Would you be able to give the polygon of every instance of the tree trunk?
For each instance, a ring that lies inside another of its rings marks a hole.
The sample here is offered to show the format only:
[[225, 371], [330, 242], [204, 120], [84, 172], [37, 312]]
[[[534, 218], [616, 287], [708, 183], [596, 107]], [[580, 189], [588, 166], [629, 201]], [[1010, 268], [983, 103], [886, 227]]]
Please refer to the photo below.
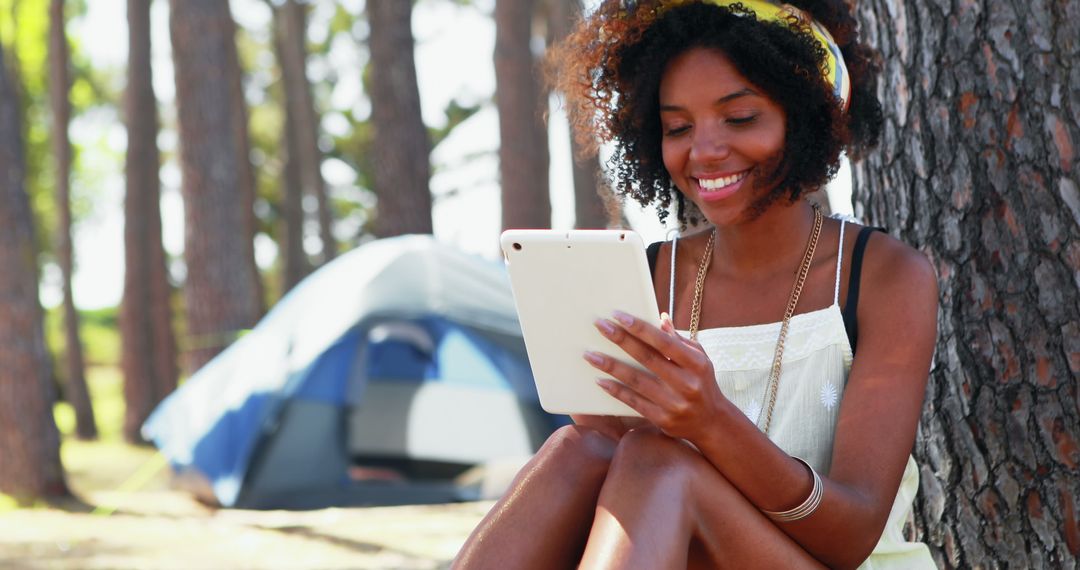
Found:
[[915, 535], [930, 544], [941, 567], [1075, 568], [1080, 554], [1080, 421], [1076, 380], [1080, 370], [1080, 184], [1075, 143], [1080, 140], [1080, 42], [1080, 0], [988, 0], [980, 2], [865, 0], [857, 6], [864, 36], [882, 52], [885, 68], [881, 92], [886, 122], [882, 147], [854, 168], [856, 214], [927, 253], [937, 269], [940, 287], [939, 339], [915, 452], [923, 478], [916, 504]]
[[60, 442], [52, 411], [55, 396], [50, 367], [50, 359], [45, 345], [42, 313], [38, 299], [36, 257], [33, 235], [33, 217], [25, 187], [25, 151], [23, 146], [19, 99], [13, 77], [6, 69], [2, 41], [0, 44], [0, 296], [4, 301], [0, 305], [0, 492], [14, 496], [19, 502], [30, 502], [36, 497], [68, 494], [59, 453]]
[[[229, 11], [228, 1], [222, 1], [229, 31], [227, 33], [229, 39], [225, 53], [227, 76], [231, 89], [231, 124], [240, 159], [236, 164], [240, 180], [241, 199], [243, 203], [244, 221], [244, 231], [247, 236], [245, 243], [250, 257], [254, 260], [254, 241], [257, 234], [257, 219], [255, 214], [256, 186], [256, 179], [253, 166], [250, 159], [251, 146], [248, 125], [247, 107], [243, 89], [243, 71], [235, 41], [237, 27]], [[254, 271], [251, 275], [256, 311], [255, 322], [261, 317], [265, 310], [265, 293], [258, 267]]]
[[278, 30], [281, 35], [279, 52], [286, 95], [287, 113], [293, 116], [293, 133], [300, 178], [304, 194], [314, 197], [317, 205], [317, 216], [320, 238], [323, 244], [322, 259], [323, 264], [335, 257], [337, 245], [332, 233], [333, 218], [325, 182], [321, 173], [322, 153], [318, 146], [319, 116], [316, 111], [310, 83], [306, 74], [307, 51], [306, 46], [306, 7], [295, 0], [286, 0], [285, 4], [276, 11], [281, 19]]
[[71, 234], [70, 180], [72, 152], [68, 130], [71, 116], [69, 58], [63, 0], [51, 0], [49, 10], [50, 27], [49, 38], [50, 99], [52, 114], [52, 144], [56, 167], [56, 206], [59, 216], [57, 227], [57, 258], [62, 277], [65, 348], [64, 353], [66, 384], [65, 397], [74, 409], [76, 420], [76, 435], [81, 439], [95, 439], [97, 434], [93, 410], [86, 384], [84, 360], [79, 331], [79, 317], [73, 300], [72, 279], [74, 261]]
[[496, 98], [500, 127], [500, 144], [499, 153], [503, 228], [549, 228], [551, 223], [551, 210], [548, 179], [549, 157], [547, 133], [543, 118], [547, 100], [540, 97], [541, 90], [537, 67], [530, 46], [532, 35], [532, 18], [535, 0], [496, 0], [495, 7], [496, 41], [494, 55], [496, 78]]
[[278, 249], [282, 252], [282, 294], [288, 291], [309, 273], [311, 269], [304, 247], [304, 214], [303, 205], [302, 158], [299, 149], [299, 135], [297, 131], [296, 72], [304, 74], [304, 59], [300, 60], [298, 65], [286, 44], [290, 41], [284, 8], [271, 5], [274, 13], [274, 42], [281, 72], [281, 81], [284, 94], [283, 108], [285, 120], [280, 149], [282, 158], [282, 177], [280, 182], [281, 210], [281, 225]]
[[128, 442], [142, 442], [140, 427], [156, 405], [176, 387], [177, 375], [175, 339], [171, 325], [170, 286], [168, 282], [161, 228], [159, 171], [160, 159], [157, 143], [158, 125], [155, 96], [152, 84], [150, 23], [150, 0], [128, 0], [129, 45], [127, 90], [125, 96], [127, 132], [125, 219], [125, 283], [120, 318], [125, 409], [123, 435]]
[[234, 40], [235, 27], [227, 3], [219, 0], [170, 0], [170, 24], [174, 58], [183, 195], [185, 206], [185, 257], [187, 273], [184, 289], [188, 329], [187, 364], [190, 371], [198, 369], [256, 321], [262, 305], [253, 253], [250, 172], [249, 155], [236, 126], [243, 120], [243, 109], [240, 105], [237, 55]]
[[[569, 144], [572, 155], [572, 168], [575, 202], [575, 227], [584, 229], [617, 226], [619, 222], [619, 215], [617, 201], [607, 185], [599, 184], [601, 174], [597, 157], [585, 157], [573, 134], [573, 129], [569, 129]], [[582, 12], [581, 0], [549, 0], [549, 32], [552, 43], [559, 42], [569, 34]], [[609, 205], [614, 211], [609, 213]]]
[[372, 102], [372, 119], [374, 130], [374, 185], [378, 202], [374, 230], [375, 236], [384, 237], [410, 233], [431, 234], [432, 230], [430, 179], [430, 140], [422, 118], [414, 57], [414, 42], [411, 30], [412, 2], [397, 0], [370, 0], [367, 5], [370, 28], [371, 76], [368, 84]]

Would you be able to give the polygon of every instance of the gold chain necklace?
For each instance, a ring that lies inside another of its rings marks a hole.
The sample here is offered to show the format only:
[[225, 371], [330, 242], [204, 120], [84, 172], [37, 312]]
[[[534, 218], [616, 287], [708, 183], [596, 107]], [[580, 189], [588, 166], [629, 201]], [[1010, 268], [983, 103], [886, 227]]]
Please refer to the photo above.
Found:
[[[790, 321], [794, 313], [812, 261], [823, 223], [823, 215], [819, 207], [814, 205], [814, 224], [782, 321], [766, 392], [769, 399], [765, 422], [761, 431], [767, 434], [771, 425], [772, 414], [775, 406], [781, 370], [783, 352]], [[691, 311], [690, 338], [696, 340], [699, 323], [705, 276], [711, 262], [713, 247], [717, 233], [714, 227], [699, 266]]]

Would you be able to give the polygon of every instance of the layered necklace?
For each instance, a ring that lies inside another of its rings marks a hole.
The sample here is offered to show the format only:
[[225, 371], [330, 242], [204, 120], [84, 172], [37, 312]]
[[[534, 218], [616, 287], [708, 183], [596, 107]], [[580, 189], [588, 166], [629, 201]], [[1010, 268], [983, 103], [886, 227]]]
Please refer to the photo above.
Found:
[[[768, 401], [764, 424], [762, 425], [759, 417], [758, 424], [763, 433], [768, 434], [775, 405], [781, 371], [783, 352], [790, 321], [793, 316], [811, 264], [823, 224], [823, 214], [818, 206], [814, 205], [814, 223], [799, 270], [796, 276], [782, 321], [771, 370], [764, 396]], [[690, 329], [690, 338], [696, 340], [698, 331], [705, 277], [711, 263], [713, 250], [718, 231], [714, 228], [710, 235], [705, 251], [699, 264], [691, 310]]]

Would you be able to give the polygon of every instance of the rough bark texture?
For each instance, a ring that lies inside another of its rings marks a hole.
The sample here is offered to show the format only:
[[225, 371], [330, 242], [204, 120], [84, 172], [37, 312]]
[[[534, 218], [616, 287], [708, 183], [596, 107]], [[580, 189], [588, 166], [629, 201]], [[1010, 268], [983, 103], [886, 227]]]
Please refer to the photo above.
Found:
[[[601, 179], [600, 166], [597, 157], [585, 157], [571, 130], [569, 132], [569, 142], [572, 154], [575, 204], [575, 228], [602, 228], [617, 225], [619, 216], [617, 203], [606, 184], [599, 183]], [[582, 0], [548, 0], [550, 4], [548, 13], [549, 17], [549, 33], [552, 43], [560, 41], [568, 34], [582, 13]], [[616, 211], [608, 213], [612, 206]]]
[[51, 0], [49, 10], [50, 29], [49, 36], [50, 101], [52, 113], [52, 145], [56, 169], [56, 207], [59, 217], [57, 225], [57, 260], [61, 270], [63, 295], [63, 320], [65, 343], [64, 355], [65, 371], [65, 398], [73, 407], [76, 419], [76, 435], [82, 439], [92, 439], [98, 436], [86, 382], [83, 353], [79, 332], [79, 317], [73, 300], [72, 279], [74, 265], [71, 233], [72, 219], [70, 203], [70, 183], [72, 152], [68, 129], [71, 115], [69, 57], [63, 0]]
[[125, 217], [125, 283], [120, 315], [125, 411], [123, 434], [128, 442], [141, 442], [140, 428], [155, 406], [177, 386], [176, 344], [171, 322], [170, 288], [162, 239], [159, 172], [160, 158], [157, 145], [158, 123], [155, 95], [152, 84], [150, 20], [150, 0], [127, 0], [129, 31], [128, 82], [125, 95], [127, 133]]
[[321, 173], [322, 153], [318, 145], [319, 115], [316, 111], [310, 83], [306, 75], [307, 50], [306, 43], [306, 7], [295, 0], [286, 0], [285, 4], [276, 10], [278, 17], [279, 51], [286, 96], [286, 111], [292, 121], [290, 137], [296, 139], [290, 143], [295, 145], [295, 160], [304, 194], [314, 197], [317, 205], [317, 218], [320, 238], [323, 244], [322, 259], [323, 263], [335, 258], [337, 245], [332, 233], [332, 214], [326, 185]]
[[259, 315], [261, 302], [252, 244], [250, 182], [244, 172], [250, 173], [249, 157], [236, 127], [244, 110], [238, 107], [239, 80], [233, 21], [227, 3], [219, 0], [170, 0], [170, 23], [174, 60], [182, 177], [182, 190], [185, 206], [185, 257], [187, 273], [184, 289], [188, 331], [186, 347], [188, 369], [194, 372], [234, 339], [239, 332], [252, 326]]
[[422, 119], [414, 57], [414, 44], [411, 28], [412, 2], [397, 0], [368, 0], [367, 6], [370, 28], [371, 75], [369, 85], [372, 103], [372, 117], [374, 128], [374, 184], [378, 202], [374, 232], [379, 238], [409, 233], [432, 234], [430, 179], [430, 141]]
[[49, 356], [45, 345], [42, 313], [38, 299], [36, 259], [32, 223], [33, 218], [25, 185], [25, 151], [23, 146], [19, 99], [12, 75], [8, 75], [0, 43], [0, 493], [10, 494], [22, 502], [46, 495], [61, 495], [67, 492], [59, 454], [59, 435], [51, 412], [55, 396]]
[[541, 92], [538, 69], [530, 47], [535, 0], [497, 0], [495, 6], [496, 40], [494, 55], [496, 78], [496, 98], [500, 127], [500, 144], [499, 153], [503, 228], [549, 228], [551, 223], [551, 209], [549, 189], [549, 157], [547, 131], [543, 119], [547, 101], [540, 96]]
[[1080, 554], [1080, 425], [1076, 380], [1080, 371], [1080, 174], [1075, 147], [1080, 135], [1080, 0], [1015, 0], [864, 0], [857, 7], [864, 36], [884, 54], [883, 84], [879, 91], [887, 121], [882, 147], [854, 169], [856, 214], [926, 252], [938, 270], [941, 293], [939, 339], [915, 452], [923, 476], [915, 517], [915, 535], [929, 544], [942, 567], [1075, 568]]

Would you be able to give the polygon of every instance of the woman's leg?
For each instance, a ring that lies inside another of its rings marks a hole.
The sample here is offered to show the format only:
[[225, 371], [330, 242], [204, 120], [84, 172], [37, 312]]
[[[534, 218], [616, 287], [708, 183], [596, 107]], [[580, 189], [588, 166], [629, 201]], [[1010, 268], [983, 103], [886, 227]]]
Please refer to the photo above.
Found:
[[632, 431], [621, 439], [600, 495], [595, 518], [582, 563], [583, 568], [684, 568], [702, 565], [712, 568], [824, 568], [771, 522], [695, 450], [684, 443], [655, 432]]
[[561, 428], [550, 437], [537, 454], [518, 474], [507, 493], [497, 502], [469, 537], [452, 564], [452, 568], [469, 569], [544, 569], [573, 568], [577, 566], [592, 522], [598, 496], [617, 442], [594, 430], [575, 425]]

